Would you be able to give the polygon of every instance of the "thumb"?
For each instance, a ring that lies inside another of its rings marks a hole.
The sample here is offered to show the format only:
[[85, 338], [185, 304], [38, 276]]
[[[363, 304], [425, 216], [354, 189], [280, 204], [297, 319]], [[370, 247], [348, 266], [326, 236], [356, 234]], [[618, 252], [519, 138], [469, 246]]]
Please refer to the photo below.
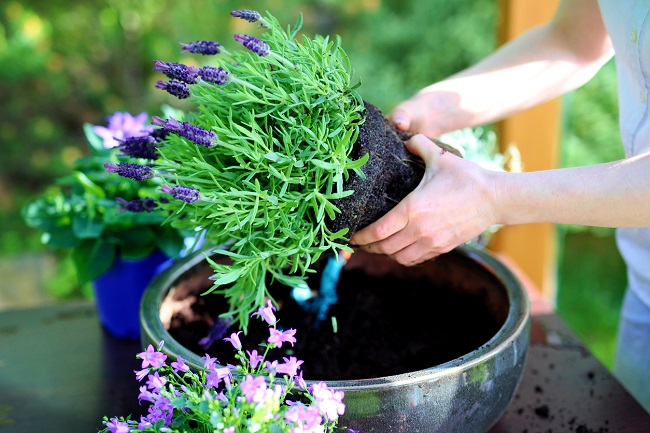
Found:
[[429, 169], [430, 166], [436, 166], [441, 154], [445, 152], [445, 151], [432, 142], [432, 141], [422, 134], [416, 134], [405, 143], [407, 150], [423, 159]]

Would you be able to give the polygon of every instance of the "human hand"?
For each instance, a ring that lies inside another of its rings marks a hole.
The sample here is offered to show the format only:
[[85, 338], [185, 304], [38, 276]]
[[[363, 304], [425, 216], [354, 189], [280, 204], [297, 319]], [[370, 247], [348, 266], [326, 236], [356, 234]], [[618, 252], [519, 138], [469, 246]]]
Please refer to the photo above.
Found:
[[449, 251], [457, 246], [474, 238], [498, 221], [494, 182], [499, 173], [481, 168], [478, 164], [463, 159], [441, 149], [424, 136], [419, 134], [412, 137], [406, 144], [408, 150], [423, 159], [426, 164], [426, 171], [420, 184], [389, 212], [380, 219], [354, 234], [350, 240], [351, 245], [357, 245], [370, 252], [389, 255], [399, 263], [408, 266], [417, 264]]
[[462, 122], [465, 116], [459, 109], [460, 97], [456, 92], [437, 90], [426, 88], [407, 100], [397, 105], [389, 116], [397, 128], [404, 131], [423, 134], [433, 139], [446, 132], [462, 128], [468, 126]]

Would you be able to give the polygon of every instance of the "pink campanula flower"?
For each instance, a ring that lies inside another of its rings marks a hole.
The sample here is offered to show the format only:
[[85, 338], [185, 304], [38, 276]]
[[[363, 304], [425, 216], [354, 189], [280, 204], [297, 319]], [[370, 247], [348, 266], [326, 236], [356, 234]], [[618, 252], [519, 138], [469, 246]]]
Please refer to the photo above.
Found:
[[202, 358], [204, 361], [204, 368], [209, 369], [207, 370], [212, 370], [215, 364], [219, 362], [218, 361], [217, 358], [212, 358], [207, 354]]
[[105, 424], [107, 428], [110, 433], [129, 433], [130, 430], [128, 425], [126, 422], [120, 421], [116, 418], [111, 418], [110, 421], [105, 421]]
[[283, 357], [284, 363], [278, 364], [276, 367], [276, 372], [281, 374], [285, 374], [291, 377], [296, 376], [298, 370], [303, 362], [302, 360], [299, 360], [295, 357], [291, 356], [290, 358]]
[[111, 116], [107, 117], [108, 123], [107, 127], [97, 125], [92, 128], [97, 135], [102, 138], [104, 147], [109, 148], [117, 147], [123, 141], [128, 138], [147, 135], [153, 131], [153, 126], [144, 124], [148, 121], [148, 114], [143, 112], [133, 117], [130, 113], [124, 112], [116, 112]]
[[174, 373], [178, 374], [179, 371], [184, 372], [188, 372], [189, 370], [189, 366], [187, 365], [185, 360], [179, 355], [178, 354], [177, 359], [177, 360], [171, 363], [171, 367], [174, 369]]
[[225, 341], [229, 341], [232, 344], [234, 348], [238, 350], [242, 348], [242, 346], [241, 342], [239, 338], [239, 334], [243, 331], [239, 331], [235, 333], [232, 333], [230, 337], [224, 338]]
[[136, 373], [136, 378], [138, 381], [142, 381], [142, 379], [148, 375], [149, 371], [148, 367], [144, 369], [138, 371], [134, 371], [135, 375]]
[[262, 307], [256, 312], [251, 315], [251, 317], [255, 316], [259, 316], [263, 318], [269, 325], [273, 325], [276, 321], [276, 318], [274, 314], [275, 308], [272, 304], [270, 298], [267, 302], [267, 307]]
[[162, 367], [164, 364], [167, 356], [161, 352], [155, 351], [154, 347], [150, 343], [145, 352], [141, 352], [138, 356], [142, 361], [142, 369], [146, 368], [149, 366], [156, 368]]
[[160, 377], [158, 372], [157, 371], [148, 376], [147, 387], [150, 389], [160, 389], [164, 386], [167, 381], [164, 377]]
[[264, 395], [267, 389], [266, 379], [262, 376], [253, 377], [255, 376], [248, 374], [245, 378], [240, 384], [240, 388], [247, 402], [259, 402], [260, 397]]
[[283, 343], [286, 342], [290, 343], [293, 346], [296, 341], [295, 337], [296, 329], [290, 329], [286, 331], [280, 331], [274, 328], [269, 328], [270, 334], [268, 339], [268, 343], [275, 344], [279, 348], [281, 348]]
[[261, 362], [265, 359], [264, 358], [263, 356], [258, 354], [257, 350], [254, 350], [250, 351], [246, 351], [249, 357], [249, 360], [251, 368], [255, 369], [259, 364]]
[[311, 391], [315, 398], [321, 412], [325, 414], [329, 421], [333, 421], [337, 420], [339, 415], [342, 415], [345, 411], [345, 405], [342, 401], [345, 394], [341, 391], [330, 390], [324, 382], [320, 382], [313, 385]]

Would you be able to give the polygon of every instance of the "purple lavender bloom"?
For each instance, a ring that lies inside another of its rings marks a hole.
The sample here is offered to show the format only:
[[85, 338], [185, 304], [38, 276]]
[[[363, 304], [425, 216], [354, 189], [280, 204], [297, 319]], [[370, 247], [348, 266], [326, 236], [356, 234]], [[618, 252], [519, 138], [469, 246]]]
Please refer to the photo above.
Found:
[[152, 116], [152, 123], [157, 126], [161, 126], [168, 131], [184, 137], [197, 144], [207, 146], [205, 147], [210, 147], [216, 144], [216, 135], [215, 133], [190, 124], [186, 122], [179, 122], [178, 120], [171, 118], [167, 120], [164, 120], [157, 116]]
[[290, 343], [293, 346], [296, 341], [295, 337], [296, 329], [290, 329], [286, 331], [280, 331], [274, 328], [269, 328], [270, 335], [267, 341], [271, 344], [275, 344], [279, 348], [281, 348], [283, 343], [286, 342]]
[[183, 201], [190, 204], [200, 200], [200, 192], [194, 188], [185, 186], [179, 185], [172, 187], [168, 185], [162, 185], [161, 190], [166, 193], [171, 194], [175, 198]]
[[121, 142], [118, 147], [121, 152], [121, 154], [135, 158], [140, 158], [154, 160], [158, 158], [157, 149], [157, 141], [155, 137], [151, 135], [129, 137], [124, 140], [117, 140]]
[[228, 318], [218, 318], [208, 331], [208, 335], [200, 339], [198, 343], [205, 351], [216, 341], [222, 337], [226, 333], [232, 322], [232, 319]]
[[275, 308], [272, 303], [270, 299], [267, 302], [267, 307], [261, 307], [258, 311], [251, 314], [251, 317], [255, 316], [259, 316], [263, 318], [269, 325], [273, 325], [276, 321], [276, 318], [274, 314]]
[[230, 80], [230, 72], [220, 67], [205, 66], [200, 69], [198, 73], [202, 80], [220, 85], [227, 84]]
[[247, 48], [260, 56], [265, 56], [270, 53], [270, 49], [269, 45], [265, 42], [253, 36], [247, 35], [243, 35], [235, 34], [234, 38], [236, 41], [241, 43]]
[[135, 199], [128, 201], [118, 197], [116, 200], [118, 204], [120, 204], [124, 207], [117, 213], [119, 214], [125, 212], [134, 212], [138, 213], [143, 212], [150, 212], [154, 210], [157, 206], [156, 201], [152, 198], [147, 197], [140, 199]]
[[117, 173], [121, 176], [133, 179], [139, 181], [143, 181], [151, 179], [154, 177], [154, 172], [151, 167], [130, 163], [121, 163], [115, 164], [111, 163], [107, 163], [103, 166], [108, 172], [113, 173]]
[[224, 338], [224, 341], [227, 341], [231, 343], [236, 350], [238, 350], [242, 348], [242, 344], [239, 338], [239, 334], [243, 331], [238, 331], [240, 332], [232, 333], [230, 337]]
[[240, 18], [249, 22], [257, 22], [261, 19], [261, 15], [256, 11], [252, 10], [235, 10], [230, 12], [231, 16]]
[[187, 84], [180, 81], [174, 80], [170, 80], [168, 83], [162, 80], [158, 80], [154, 87], [158, 89], [167, 91], [170, 94], [180, 99], [187, 99], [190, 95], [190, 90]]
[[200, 41], [195, 41], [187, 44], [181, 43], [182, 48], [182, 52], [187, 52], [197, 54], [208, 55], [212, 55], [219, 54], [222, 48], [221, 44], [211, 41], [202, 40]]
[[97, 125], [92, 128], [95, 133], [103, 139], [104, 148], [112, 148], [119, 145], [119, 140], [123, 140], [130, 137], [147, 135], [154, 129], [149, 125], [145, 125], [148, 118], [147, 113], [143, 112], [135, 116], [135, 117], [126, 112], [116, 112], [111, 116], [107, 116], [108, 123], [107, 127]]
[[198, 78], [198, 68], [195, 66], [189, 66], [179, 63], [165, 62], [157, 60], [153, 62], [155, 66], [154, 71], [163, 72], [168, 78], [190, 84], [196, 83]]
[[142, 361], [142, 369], [146, 368], [150, 365], [155, 368], [158, 368], [163, 366], [167, 357], [166, 355], [160, 352], [155, 351], [154, 347], [150, 343], [145, 351], [140, 353], [139, 352], [138, 356]]

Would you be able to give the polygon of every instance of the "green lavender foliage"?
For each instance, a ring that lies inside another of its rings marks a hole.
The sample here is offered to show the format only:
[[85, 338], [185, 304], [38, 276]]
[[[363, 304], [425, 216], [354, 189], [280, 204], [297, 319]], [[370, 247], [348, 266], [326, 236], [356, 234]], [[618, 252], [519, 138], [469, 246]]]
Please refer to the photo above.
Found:
[[285, 31], [270, 13], [264, 19], [264, 31], [260, 38], [270, 45], [272, 54], [262, 57], [242, 48], [217, 55], [218, 66], [228, 70], [234, 78], [223, 86], [202, 81], [192, 88], [192, 97], [197, 109], [185, 117], [189, 123], [217, 133], [218, 144], [205, 148], [172, 133], [161, 148], [156, 170], [164, 173], [170, 183], [193, 187], [200, 191], [202, 199], [192, 205], [174, 199], [163, 207], [173, 212], [172, 223], [175, 227], [203, 227], [208, 242], [217, 245], [228, 244], [228, 249], [219, 251], [233, 261], [227, 265], [210, 262], [215, 270], [213, 292], [224, 293], [230, 304], [230, 313], [245, 328], [251, 313], [264, 304], [269, 278], [291, 286], [303, 282], [311, 264], [327, 251], [350, 250], [346, 243], [346, 229], [333, 234], [325, 224], [340, 212], [331, 201], [354, 193], [343, 189], [343, 183], [352, 170], [363, 177], [361, 167], [367, 158], [354, 161], [348, 157], [363, 120], [363, 103], [352, 81], [349, 61], [339, 41], [320, 36], [295, 38], [302, 21]]

